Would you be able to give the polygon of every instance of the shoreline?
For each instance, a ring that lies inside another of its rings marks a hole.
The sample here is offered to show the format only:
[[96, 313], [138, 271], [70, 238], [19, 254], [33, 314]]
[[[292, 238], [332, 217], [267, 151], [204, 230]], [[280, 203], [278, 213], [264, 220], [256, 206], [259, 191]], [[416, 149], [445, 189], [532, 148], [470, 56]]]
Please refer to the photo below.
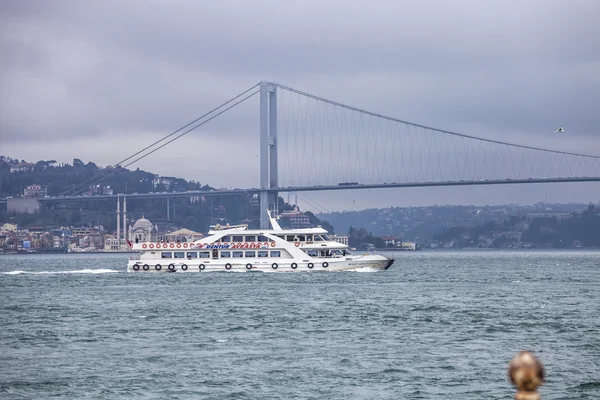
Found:
[[[387, 249], [380, 249], [372, 250], [371, 253], [417, 253], [456, 252], [600, 252], [600, 248], [568, 248], [564, 249], [556, 248], [531, 248], [527, 249], [515, 248], [468, 248], [446, 249], [441, 249], [436, 249], [401, 250]], [[113, 254], [132, 255], [139, 254], [139, 252], [131, 251], [96, 251], [94, 252], [22, 252], [8, 253], [0, 252], [0, 256], [17, 255], [15, 256], [36, 255], [53, 255], [57, 254], [64, 255], [84, 255]], [[355, 250], [356, 253], [369, 252], [363, 251]]]
[[41, 255], [58, 254], [62, 255], [81, 254], [87, 254], [85, 255], [92, 254], [139, 254], [139, 252], [131, 251], [90, 251], [72, 252], [68, 252], [48, 251], [46, 252], [42, 251], [40, 252], [0, 252], [0, 256], [7, 255]]

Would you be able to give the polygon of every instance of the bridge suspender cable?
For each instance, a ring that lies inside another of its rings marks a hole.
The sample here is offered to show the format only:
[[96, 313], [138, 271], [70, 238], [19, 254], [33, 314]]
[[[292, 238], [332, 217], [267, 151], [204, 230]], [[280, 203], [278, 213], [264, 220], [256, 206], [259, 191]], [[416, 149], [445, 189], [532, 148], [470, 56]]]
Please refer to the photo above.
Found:
[[330, 211], [326, 208], [321, 205], [315, 201], [310, 199], [305, 196], [302, 196], [298, 195], [298, 197], [306, 202], [311, 206], [315, 208], [318, 212], [323, 213], [330, 213]]
[[505, 142], [473, 136], [467, 135], [445, 130], [435, 128], [406, 121], [391, 117], [369, 111], [330, 100], [295, 89], [280, 84], [272, 83], [271, 84], [287, 91], [338, 107], [375, 117], [411, 126], [446, 134], [476, 140], [497, 144], [516, 147], [524, 149], [534, 150], [574, 156], [584, 157], [596, 159], [600, 159], [600, 156], [594, 155], [575, 153], [548, 149], [516, 144], [515, 143]]
[[[193, 124], [221, 109], [254, 89], [260, 85], [260, 82], [215, 108], [176, 130], [168, 135], [149, 145], [128, 157], [115, 164], [119, 166], [125, 162], [131, 159], [181, 131]], [[258, 93], [258, 90], [248, 96], [221, 111], [208, 119], [188, 130], [182, 134], [162, 145], [148, 153], [127, 164], [123, 167], [126, 167], [140, 160], [181, 137], [199, 127], [232, 108]], [[115, 174], [115, 167], [111, 167], [108, 171], [104, 171], [85, 181], [77, 185], [72, 189], [63, 193], [62, 196], [72, 192], [75, 194], [74, 188], [79, 188], [76, 193], [79, 193], [87, 188], [90, 184], [94, 184], [99, 182], [106, 178]], [[112, 170], [110, 174], [104, 175], [104, 174]]]

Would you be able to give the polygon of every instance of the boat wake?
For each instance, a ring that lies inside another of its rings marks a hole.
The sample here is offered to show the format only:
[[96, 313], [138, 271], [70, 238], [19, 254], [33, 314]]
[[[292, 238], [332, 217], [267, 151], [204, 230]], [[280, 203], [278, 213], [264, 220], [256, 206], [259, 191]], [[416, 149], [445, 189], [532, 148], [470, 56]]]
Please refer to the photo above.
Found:
[[106, 269], [83, 269], [81, 270], [55, 271], [26, 271], [20, 270], [4, 272], [0, 272], [0, 274], [7, 275], [20, 275], [24, 274], [39, 275], [68, 274], [97, 274], [114, 273], [123, 272], [118, 270]]

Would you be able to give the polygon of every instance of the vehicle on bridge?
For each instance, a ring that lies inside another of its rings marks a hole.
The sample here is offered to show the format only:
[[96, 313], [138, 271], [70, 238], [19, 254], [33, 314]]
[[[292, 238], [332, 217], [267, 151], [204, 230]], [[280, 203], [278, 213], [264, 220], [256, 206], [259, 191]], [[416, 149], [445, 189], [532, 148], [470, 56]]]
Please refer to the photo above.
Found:
[[352, 255], [347, 245], [332, 240], [324, 228], [313, 228], [286, 230], [281, 229], [277, 221], [269, 214], [272, 230], [248, 230], [247, 225], [225, 226], [212, 226], [208, 237], [192, 242], [140, 242], [130, 245], [132, 249], [141, 251], [138, 258], [128, 260], [127, 272], [214, 272], [218, 271], [245, 272], [257, 271], [264, 272], [336, 271], [351, 270], [387, 270], [395, 260], [378, 255]]

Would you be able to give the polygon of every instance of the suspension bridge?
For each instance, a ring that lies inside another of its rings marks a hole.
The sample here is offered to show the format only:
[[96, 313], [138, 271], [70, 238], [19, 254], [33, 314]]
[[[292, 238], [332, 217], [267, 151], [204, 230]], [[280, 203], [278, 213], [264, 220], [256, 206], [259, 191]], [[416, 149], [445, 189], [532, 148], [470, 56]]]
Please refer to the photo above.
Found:
[[[128, 198], [234, 195], [244, 193], [259, 193], [261, 210], [274, 207], [279, 193], [288, 192], [446, 186], [522, 184], [566, 182], [600, 182], [600, 155], [576, 153], [512, 143], [464, 134], [422, 125], [343, 104], [276, 83], [261, 82], [225, 102], [186, 125], [115, 164], [125, 168], [152, 154], [257, 95], [260, 99], [259, 115], [260, 179], [258, 186], [241, 189], [163, 193], [127, 194]], [[37, 199], [41, 202], [83, 200], [77, 194], [117, 172], [113, 167], [89, 179], [62, 196]], [[261, 227], [268, 227], [267, 213], [261, 212]], [[118, 195], [108, 196], [93, 196], [94, 200], [114, 198]]]

